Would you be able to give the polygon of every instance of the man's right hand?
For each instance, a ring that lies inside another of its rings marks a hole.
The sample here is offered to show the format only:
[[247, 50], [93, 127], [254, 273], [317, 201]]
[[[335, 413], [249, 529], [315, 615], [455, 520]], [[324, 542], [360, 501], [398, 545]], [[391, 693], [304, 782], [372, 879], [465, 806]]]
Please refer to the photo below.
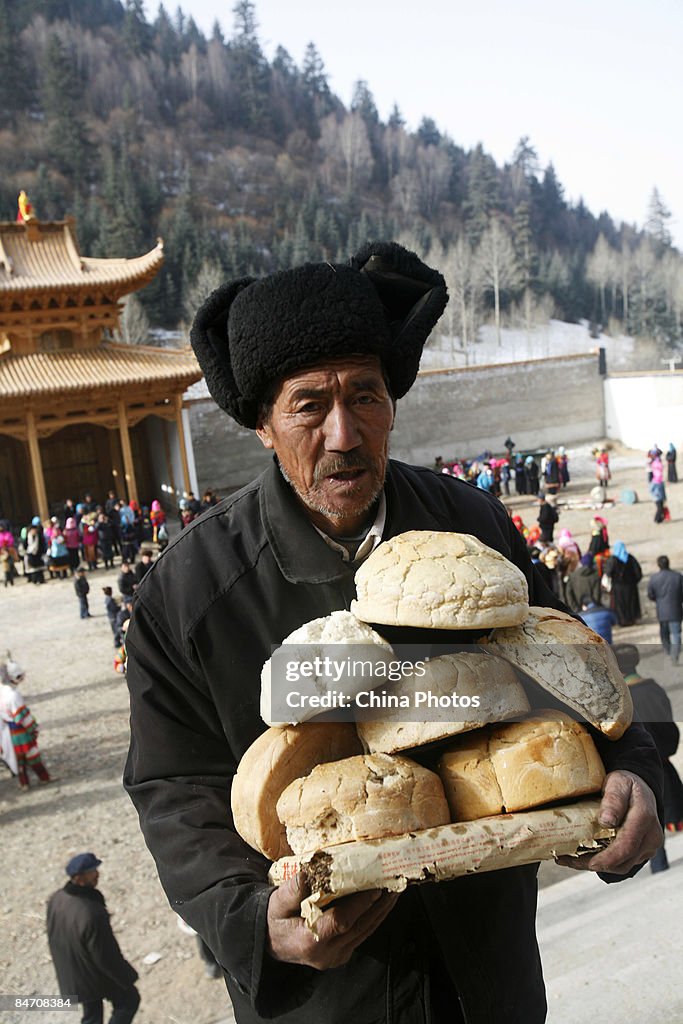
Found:
[[317, 921], [315, 935], [300, 916], [300, 906], [307, 893], [303, 879], [298, 874], [272, 893], [268, 905], [268, 952], [276, 960], [309, 966], [319, 970], [325, 970], [345, 964], [359, 945], [374, 932], [394, 907], [399, 895], [377, 890], [367, 891], [341, 898], [325, 911]]

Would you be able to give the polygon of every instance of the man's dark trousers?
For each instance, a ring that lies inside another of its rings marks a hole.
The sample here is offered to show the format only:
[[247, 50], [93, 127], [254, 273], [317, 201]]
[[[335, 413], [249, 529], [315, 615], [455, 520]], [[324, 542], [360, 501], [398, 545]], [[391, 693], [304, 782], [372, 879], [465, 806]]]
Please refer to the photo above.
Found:
[[[109, 1024], [130, 1024], [136, 1014], [140, 1001], [140, 997], [137, 989], [132, 985], [130, 989], [120, 989], [116, 994], [112, 994], [108, 997], [112, 1003], [113, 1009]], [[83, 1013], [81, 1024], [103, 1024], [103, 1000], [99, 999], [82, 1003]]]

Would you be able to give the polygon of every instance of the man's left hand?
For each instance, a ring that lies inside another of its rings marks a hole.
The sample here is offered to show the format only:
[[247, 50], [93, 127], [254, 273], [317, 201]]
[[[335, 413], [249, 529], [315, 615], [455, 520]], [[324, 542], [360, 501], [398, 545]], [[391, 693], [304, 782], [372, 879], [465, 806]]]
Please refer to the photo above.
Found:
[[655, 796], [649, 786], [638, 776], [630, 771], [618, 770], [608, 774], [605, 781], [599, 816], [599, 824], [620, 829], [616, 837], [607, 848], [596, 854], [577, 857], [559, 857], [557, 863], [576, 869], [622, 874], [626, 874], [635, 866], [643, 863], [652, 857], [663, 842], [663, 832], [657, 816]]

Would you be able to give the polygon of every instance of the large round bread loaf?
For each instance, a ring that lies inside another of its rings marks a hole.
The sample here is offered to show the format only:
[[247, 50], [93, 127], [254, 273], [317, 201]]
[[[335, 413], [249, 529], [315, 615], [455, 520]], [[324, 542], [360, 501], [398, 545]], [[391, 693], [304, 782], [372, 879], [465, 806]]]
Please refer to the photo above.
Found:
[[242, 757], [232, 784], [231, 797], [232, 814], [236, 830], [250, 846], [272, 860], [291, 854], [284, 827], [277, 816], [276, 807], [277, 801], [284, 789], [294, 780], [308, 774], [318, 764], [346, 758], [361, 753], [362, 747], [353, 723], [321, 723], [311, 722], [302, 725], [268, 729], [257, 738]]
[[572, 798], [600, 791], [605, 775], [604, 767], [591, 738], [584, 727], [559, 710], [540, 711], [523, 721], [487, 728], [463, 737], [441, 758], [438, 769], [454, 821], [466, 821], [497, 814], [524, 810], [557, 800]]
[[630, 693], [609, 644], [601, 637], [575, 618], [555, 609], [532, 607], [526, 620], [521, 626], [495, 629], [486, 643], [486, 648], [520, 668], [543, 687], [613, 740], [619, 739], [631, 723], [633, 711]]
[[359, 568], [355, 577], [358, 599], [351, 604], [351, 610], [358, 618], [371, 623], [441, 629], [491, 628], [522, 623], [528, 615], [528, 588], [524, 573], [501, 554], [470, 535], [444, 532], [411, 531], [382, 542]]
[[[382, 711], [382, 721], [372, 717], [356, 723], [359, 736], [366, 751], [391, 753], [416, 747], [514, 717], [525, 715], [530, 709], [526, 694], [513, 669], [506, 661], [483, 654], [460, 652], [433, 658], [426, 663], [424, 675], [419, 676], [412, 672], [405, 672], [400, 682], [391, 685], [387, 691], [396, 698], [407, 697], [411, 705], [410, 712], [399, 710], [391, 721], [391, 711]], [[458, 697], [459, 707], [434, 707], [439, 698], [449, 699], [454, 694]], [[422, 692], [426, 697], [421, 705], [416, 705], [415, 692]]]
[[286, 788], [277, 803], [277, 812], [287, 831], [287, 840], [297, 856], [301, 856], [319, 849], [355, 840], [380, 838], [438, 826], [449, 822], [450, 816], [441, 781], [436, 774], [405, 758], [381, 754], [349, 758], [332, 764], [321, 764], [305, 778], [298, 779]]
[[352, 699], [361, 691], [370, 690], [384, 682], [388, 676], [355, 674], [350, 670], [329, 675], [314, 675], [299, 678], [295, 683], [287, 683], [283, 677], [284, 663], [324, 661], [329, 658], [342, 664], [349, 658], [357, 665], [383, 662], [388, 665], [395, 660], [390, 643], [348, 611], [340, 610], [303, 624], [284, 639], [281, 646], [264, 664], [261, 675], [261, 692], [260, 711], [262, 719], [269, 725], [296, 724], [310, 720], [327, 709], [308, 705], [297, 707], [286, 706], [283, 697], [285, 690], [296, 690], [305, 697], [316, 698], [330, 692]]

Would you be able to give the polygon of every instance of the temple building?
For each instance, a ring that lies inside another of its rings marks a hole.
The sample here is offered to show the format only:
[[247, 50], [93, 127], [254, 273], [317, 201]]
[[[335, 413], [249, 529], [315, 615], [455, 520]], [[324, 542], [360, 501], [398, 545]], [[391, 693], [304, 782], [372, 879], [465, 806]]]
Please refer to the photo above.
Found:
[[197, 488], [183, 398], [186, 388], [202, 376], [191, 350], [116, 343], [113, 339], [123, 307], [122, 299], [150, 283], [164, 262], [161, 240], [149, 253], [129, 259], [99, 259], [80, 256], [73, 219], [42, 223], [31, 213], [27, 219], [0, 223], [0, 516], [20, 525], [37, 513], [42, 519], [60, 509], [66, 496], [79, 500], [88, 492], [102, 502], [110, 489], [119, 497], [145, 502], [173, 493], [172, 505], [183, 492]]

